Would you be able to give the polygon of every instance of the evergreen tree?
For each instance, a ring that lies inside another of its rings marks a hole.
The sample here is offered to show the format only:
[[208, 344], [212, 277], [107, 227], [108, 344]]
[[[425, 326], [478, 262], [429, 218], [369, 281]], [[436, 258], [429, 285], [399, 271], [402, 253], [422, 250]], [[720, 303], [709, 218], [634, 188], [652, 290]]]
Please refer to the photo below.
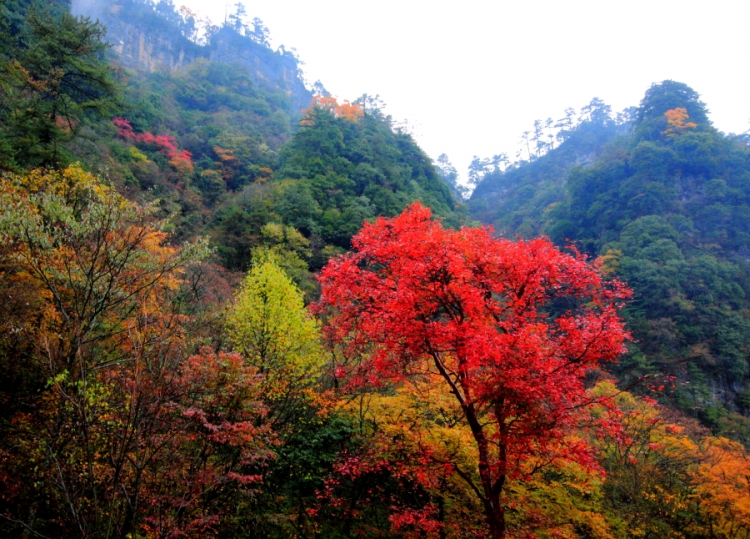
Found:
[[[116, 109], [118, 88], [104, 55], [107, 45], [102, 41], [105, 31], [103, 26], [86, 18], [75, 18], [67, 11], [57, 15], [50, 11], [32, 6], [26, 12], [25, 24], [16, 40], [6, 40], [6, 48], [0, 56], [0, 119], [0, 168], [11, 169], [16, 167], [53, 166], [63, 165], [70, 160], [65, 144], [80, 134], [82, 125], [88, 118], [110, 114]], [[13, 23], [6, 18], [6, 25]]]

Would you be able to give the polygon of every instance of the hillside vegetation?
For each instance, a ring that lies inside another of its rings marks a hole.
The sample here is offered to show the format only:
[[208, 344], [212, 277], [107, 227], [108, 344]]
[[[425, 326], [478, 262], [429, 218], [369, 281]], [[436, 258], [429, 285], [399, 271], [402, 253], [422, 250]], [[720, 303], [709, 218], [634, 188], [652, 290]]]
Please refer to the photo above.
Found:
[[494, 224], [502, 235], [530, 237], [545, 233], [560, 246], [572, 242], [587, 253], [603, 260], [605, 271], [628, 282], [634, 288], [634, 297], [624, 314], [635, 337], [628, 355], [613, 369], [626, 383], [646, 374], [666, 375], [675, 381], [667, 400], [702, 419], [711, 428], [747, 439], [748, 388], [748, 354], [750, 350], [750, 267], [747, 260], [750, 249], [750, 153], [747, 137], [720, 134], [709, 122], [706, 108], [695, 91], [680, 82], [666, 81], [652, 86], [627, 120], [615, 121], [606, 108], [579, 123], [560, 146], [529, 163], [485, 175], [470, 201], [473, 216]]
[[73, 7], [102, 21], [71, 15], [68, 0], [0, 0], [0, 536], [96, 539], [238, 538], [567, 539], [736, 539], [750, 535], [748, 344], [748, 141], [715, 132], [695, 91], [671, 80], [651, 87], [639, 108], [613, 118], [605, 104], [594, 99], [576, 123], [570, 110], [555, 139], [539, 121], [526, 145], [526, 161], [511, 166], [500, 156], [472, 164], [472, 179], [480, 182], [466, 210], [456, 172], [445, 155], [434, 163], [371, 96], [339, 101], [318, 84], [307, 89], [295, 51], [270, 47], [268, 29], [239, 3], [219, 27], [166, 0], [78, 0]]

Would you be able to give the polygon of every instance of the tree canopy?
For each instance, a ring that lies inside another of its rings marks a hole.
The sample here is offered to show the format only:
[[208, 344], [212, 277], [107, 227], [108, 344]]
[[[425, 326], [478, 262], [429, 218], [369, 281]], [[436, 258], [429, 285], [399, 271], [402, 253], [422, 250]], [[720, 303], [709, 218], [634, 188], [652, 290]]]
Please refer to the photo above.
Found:
[[[11, 169], [15, 167], [63, 165], [70, 161], [70, 154], [64, 144], [80, 134], [82, 125], [88, 118], [104, 116], [114, 111], [118, 90], [110, 66], [103, 56], [107, 46], [102, 40], [105, 30], [102, 25], [85, 18], [76, 18], [66, 11], [56, 15], [37, 6], [32, 6], [26, 12], [26, 20], [16, 39], [9, 43], [0, 54], [0, 125], [0, 168]], [[13, 12], [3, 11], [5, 16]]]
[[[717, 432], [747, 437], [749, 424], [737, 415], [747, 413], [746, 396], [749, 377], [746, 357], [750, 340], [747, 297], [750, 290], [749, 268], [744, 254], [750, 247], [746, 216], [750, 210], [747, 194], [750, 153], [743, 137], [719, 134], [708, 121], [707, 110], [696, 92], [680, 82], [666, 81], [651, 86], [627, 125], [611, 122], [606, 138], [589, 138], [594, 129], [606, 130], [584, 120], [559, 147], [529, 164], [497, 174], [487, 174], [471, 202], [475, 217], [495, 222], [503, 235], [529, 237], [545, 232], [560, 246], [572, 241], [591, 256], [602, 256], [608, 272], [628, 282], [634, 290], [633, 302], [623, 313], [637, 340], [616, 371], [629, 383], [644, 375], [668, 375], [680, 381], [667, 399], [696, 415]], [[507, 189], [499, 204], [492, 205], [498, 189]], [[723, 387], [720, 399], [711, 384]]]
[[323, 289], [319, 309], [334, 308], [326, 328], [331, 339], [347, 347], [347, 357], [360, 357], [360, 363], [338, 366], [339, 375], [354, 387], [419, 380], [438, 384], [457, 401], [478, 453], [477, 470], [464, 469], [454, 460], [443, 462], [466, 480], [482, 504], [490, 537], [506, 537], [504, 490], [507, 482], [531, 475], [547, 462], [563, 458], [590, 465], [594, 462], [585, 446], [565, 438], [578, 417], [576, 411], [588, 402], [584, 384], [585, 373], [603, 361], [614, 361], [623, 351], [628, 335], [616, 312], [629, 291], [616, 281], [607, 283], [581, 256], [563, 254], [546, 241], [514, 242], [493, 239], [489, 229], [446, 230], [437, 222], [430, 221], [430, 211], [416, 203], [395, 219], [381, 219], [363, 229], [353, 240], [353, 253], [331, 261], [321, 274]]
[[384, 113], [378, 97], [338, 100], [317, 83], [311, 104], [294, 50], [270, 49], [268, 29], [239, 3], [222, 28], [170, 0], [77, 1], [101, 15], [115, 47], [106, 49], [103, 25], [70, 16], [68, 0], [0, 0], [0, 536], [53, 538], [466, 539], [491, 536], [531, 539], [736, 539], [750, 535], [748, 480], [750, 476], [750, 303], [750, 167], [747, 135], [725, 135], [714, 130], [698, 93], [675, 80], [654, 84], [639, 105], [615, 115], [600, 98], [558, 120], [535, 120], [516, 156], [475, 157], [470, 168], [473, 215], [496, 228], [471, 228], [456, 170], [444, 154], [433, 163], [405, 130]]

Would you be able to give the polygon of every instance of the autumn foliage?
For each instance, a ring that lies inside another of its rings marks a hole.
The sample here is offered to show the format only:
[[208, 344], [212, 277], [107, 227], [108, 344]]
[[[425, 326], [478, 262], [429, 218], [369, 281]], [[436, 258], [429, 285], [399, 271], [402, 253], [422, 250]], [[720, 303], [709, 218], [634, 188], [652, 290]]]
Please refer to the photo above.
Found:
[[680, 107], [669, 110], [664, 113], [667, 121], [668, 127], [662, 134], [672, 137], [674, 137], [688, 129], [694, 129], [698, 125], [694, 122], [686, 121], [689, 117], [686, 109], [682, 107]]
[[[69, 14], [70, 0], [7, 0], [0, 13], [0, 537], [102, 539], [481, 539], [750, 539], [750, 227], [749, 134], [723, 134], [713, 128], [697, 92], [674, 80], [653, 84], [638, 107], [615, 114], [599, 99], [559, 120], [536, 120], [514, 165], [502, 155], [472, 161], [469, 177], [478, 188], [467, 205], [447, 156], [433, 162], [384, 110], [381, 100], [366, 94], [351, 102], [316, 94], [307, 109], [296, 53], [271, 49], [262, 21], [247, 22], [242, 4], [220, 27], [169, 1], [103, 2], [111, 30], [137, 22], [147, 34], [210, 51], [213, 38], [270, 62], [260, 71], [290, 74], [281, 80], [193, 54], [188, 66], [156, 75], [109, 64], [104, 25]], [[488, 228], [458, 228], [471, 217], [494, 224], [507, 241]]]
[[351, 103], [346, 99], [340, 105], [334, 96], [314, 95], [309, 108], [303, 111], [303, 116], [302, 125], [313, 125], [314, 121], [312, 114], [312, 110], [319, 109], [329, 111], [337, 117], [350, 121], [357, 122], [364, 114], [363, 107], [358, 103]]
[[6, 373], [16, 372], [18, 382], [26, 385], [17, 394], [22, 402], [3, 412], [8, 436], [0, 450], [0, 517], [39, 534], [83, 537], [206, 537], [214, 534], [229, 497], [255, 489], [265, 464], [272, 458], [273, 437], [265, 425], [257, 370], [237, 355], [204, 349], [191, 355], [187, 346], [191, 317], [179, 309], [187, 268], [207, 254], [203, 241], [178, 248], [167, 244], [168, 237], [149, 209], [126, 200], [96, 178], [74, 166], [61, 171], [34, 171], [27, 175], [0, 179], [2, 264], [0, 283], [8, 304], [2, 311], [0, 348]]
[[148, 132], [140, 133], [135, 133], [129, 121], [123, 118], [115, 118], [113, 121], [114, 125], [119, 128], [118, 136], [146, 148], [154, 149], [169, 159], [169, 163], [178, 170], [186, 174], [193, 172], [192, 154], [187, 150], [179, 150], [175, 137], [171, 135], [154, 135]]
[[584, 385], [585, 374], [605, 361], [614, 361], [623, 351], [627, 334], [617, 312], [629, 291], [617, 281], [605, 282], [596, 268], [578, 254], [565, 254], [543, 239], [521, 242], [494, 239], [489, 229], [448, 230], [430, 219], [430, 210], [416, 203], [395, 219], [382, 219], [365, 227], [352, 241], [354, 252], [331, 262], [322, 272], [323, 293], [318, 310], [331, 309], [327, 336], [346, 350], [346, 358], [357, 358], [339, 365], [338, 376], [351, 389], [424, 381], [442, 385], [457, 401], [477, 452], [477, 470], [466, 469], [450, 457], [443, 462], [463, 477], [481, 502], [490, 536], [498, 538], [506, 536], [506, 501], [503, 495], [508, 482], [528, 477], [551, 462], [568, 460], [595, 467], [592, 450], [582, 441], [565, 437], [579, 422], [581, 409], [591, 402]]
[[[274, 248], [255, 250], [252, 266], [231, 305], [227, 280], [206, 291], [206, 279], [219, 279], [218, 269], [197, 263], [208, 254], [204, 241], [176, 246], [150, 207], [128, 201], [101, 180], [74, 166], [58, 171], [40, 170], [0, 179], [0, 366], [4, 375], [0, 382], [0, 532], [58, 537], [225, 537], [244, 530], [262, 537], [388, 537], [429, 539], [485, 537], [563, 538], [666, 537], [741, 537], [750, 530], [747, 493], [750, 462], [741, 444], [717, 438], [650, 400], [625, 393], [609, 381], [586, 387], [603, 360], [616, 359], [628, 337], [616, 312], [629, 293], [620, 282], [603, 279], [599, 267], [574, 251], [563, 253], [544, 239], [520, 242], [494, 239], [489, 229], [447, 230], [417, 203], [397, 217], [366, 225], [353, 242], [354, 252], [332, 261], [322, 273], [322, 298], [315, 308], [319, 321], [304, 307], [302, 294], [287, 274], [290, 253]], [[292, 228], [267, 225], [264, 234], [301, 250], [308, 241]]]

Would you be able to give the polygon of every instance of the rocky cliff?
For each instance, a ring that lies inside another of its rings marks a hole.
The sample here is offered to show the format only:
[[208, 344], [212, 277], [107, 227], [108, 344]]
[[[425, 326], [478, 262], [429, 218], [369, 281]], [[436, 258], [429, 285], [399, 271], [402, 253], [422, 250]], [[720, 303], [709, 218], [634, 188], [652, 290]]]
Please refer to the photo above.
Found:
[[184, 37], [177, 26], [157, 13], [152, 5], [138, 0], [74, 0], [72, 4], [73, 13], [97, 19], [107, 27], [107, 41], [111, 44], [118, 61], [125, 67], [150, 72], [163, 70], [171, 71], [183, 68], [199, 58], [206, 58], [213, 61], [240, 65], [249, 71], [253, 80], [260, 86], [285, 92], [290, 98], [292, 114], [298, 113], [310, 103], [311, 93], [305, 86], [297, 60], [294, 55], [282, 49], [275, 51], [250, 39], [225, 26], [218, 31], [206, 45], [200, 45]]

